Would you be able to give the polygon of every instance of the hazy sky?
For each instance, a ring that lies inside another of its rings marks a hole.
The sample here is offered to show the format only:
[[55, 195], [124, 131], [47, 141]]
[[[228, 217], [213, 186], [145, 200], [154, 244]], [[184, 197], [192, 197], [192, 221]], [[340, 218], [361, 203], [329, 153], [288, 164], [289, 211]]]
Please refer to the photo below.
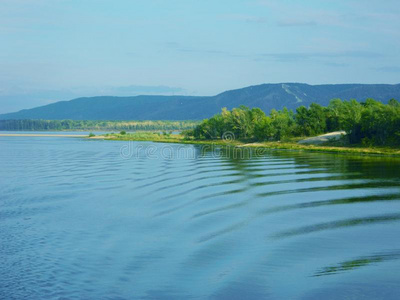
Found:
[[379, 1], [375, 0], [324, 0], [290, 1], [274, 0], [0, 0], [0, 113], [7, 112], [86, 95], [127, 95], [155, 93], [163, 94], [210, 95], [230, 89], [263, 83], [290, 82], [302, 82], [311, 84], [328, 83], [400, 83], [400, 6], [398, 0]]

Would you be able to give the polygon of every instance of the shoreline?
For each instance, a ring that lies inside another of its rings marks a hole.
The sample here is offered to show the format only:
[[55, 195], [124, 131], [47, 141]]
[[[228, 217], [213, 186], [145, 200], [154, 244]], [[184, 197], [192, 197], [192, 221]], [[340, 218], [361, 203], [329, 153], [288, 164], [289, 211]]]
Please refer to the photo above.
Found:
[[213, 145], [226, 147], [249, 148], [258, 148], [276, 150], [289, 150], [313, 152], [320, 152], [342, 154], [351, 154], [375, 156], [400, 157], [400, 148], [384, 147], [371, 147], [371, 148], [355, 146], [351, 147], [320, 145], [299, 144], [296, 142], [259, 142], [249, 143], [238, 141], [208, 140], [187, 140], [178, 135], [176, 136], [153, 138], [147, 138], [135, 137], [131, 135], [112, 135], [106, 136], [103, 135], [91, 137], [85, 136], [89, 139], [100, 139], [114, 141], [143, 141], [161, 143], [191, 144], [194, 145]]
[[368, 156], [400, 157], [400, 149], [392, 147], [371, 147], [371, 148], [356, 146], [351, 147], [322, 145], [300, 144], [296, 142], [257, 142], [251, 143], [239, 141], [209, 140], [191, 140], [185, 139], [180, 135], [163, 136], [159, 135], [141, 137], [134, 134], [130, 134], [122, 135], [118, 134], [110, 135], [97, 135], [90, 137], [88, 135], [74, 134], [41, 134], [36, 133], [32, 134], [26, 133], [8, 133], [6, 134], [0, 133], [0, 137], [56, 137], [79, 138], [114, 141], [130, 141], [164, 143], [186, 144], [197, 145], [211, 145], [224, 147], [247, 148], [256, 148], [276, 150], [288, 150], [314, 152], [332, 153], [341, 154], [352, 154]]

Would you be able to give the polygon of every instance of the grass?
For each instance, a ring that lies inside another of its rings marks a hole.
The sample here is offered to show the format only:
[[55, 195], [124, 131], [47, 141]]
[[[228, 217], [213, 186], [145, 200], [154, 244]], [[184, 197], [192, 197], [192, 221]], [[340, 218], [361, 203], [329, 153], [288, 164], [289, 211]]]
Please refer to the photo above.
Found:
[[371, 155], [400, 156], [400, 149], [397, 147], [367, 147], [360, 145], [346, 145], [343, 143], [332, 142], [321, 145], [306, 145], [296, 143], [302, 138], [295, 138], [280, 142], [258, 142], [242, 141], [236, 140], [232, 141], [216, 140], [199, 140], [187, 139], [183, 136], [178, 134], [165, 134], [154, 132], [134, 132], [136, 133], [116, 134], [107, 134], [102, 137], [106, 140], [131, 141], [146, 141], [168, 143], [195, 144], [206, 145], [231, 146], [240, 147], [262, 148], [269, 149], [281, 149], [302, 151], [325, 152], [350, 154]]

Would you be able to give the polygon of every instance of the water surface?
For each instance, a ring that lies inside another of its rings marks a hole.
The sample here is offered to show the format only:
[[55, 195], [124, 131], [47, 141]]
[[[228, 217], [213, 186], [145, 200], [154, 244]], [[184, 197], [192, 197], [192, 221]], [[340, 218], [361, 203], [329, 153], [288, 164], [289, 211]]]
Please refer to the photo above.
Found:
[[244, 152], [200, 148], [200, 146], [92, 140], [76, 138], [0, 137], [0, 299], [324, 299], [399, 299], [400, 293], [400, 160], [290, 151]]

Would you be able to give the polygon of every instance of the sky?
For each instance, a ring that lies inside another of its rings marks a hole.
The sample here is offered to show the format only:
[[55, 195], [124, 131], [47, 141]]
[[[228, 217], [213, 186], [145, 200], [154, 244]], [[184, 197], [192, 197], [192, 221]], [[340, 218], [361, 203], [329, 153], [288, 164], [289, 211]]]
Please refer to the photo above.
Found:
[[122, 96], [144, 94], [214, 95], [227, 90], [264, 83], [299, 82], [311, 84], [342, 83], [400, 83], [400, 6], [397, 0], [324, 0], [151, 0], [0, 0], [0, 114], [83, 96], [111, 95]]

